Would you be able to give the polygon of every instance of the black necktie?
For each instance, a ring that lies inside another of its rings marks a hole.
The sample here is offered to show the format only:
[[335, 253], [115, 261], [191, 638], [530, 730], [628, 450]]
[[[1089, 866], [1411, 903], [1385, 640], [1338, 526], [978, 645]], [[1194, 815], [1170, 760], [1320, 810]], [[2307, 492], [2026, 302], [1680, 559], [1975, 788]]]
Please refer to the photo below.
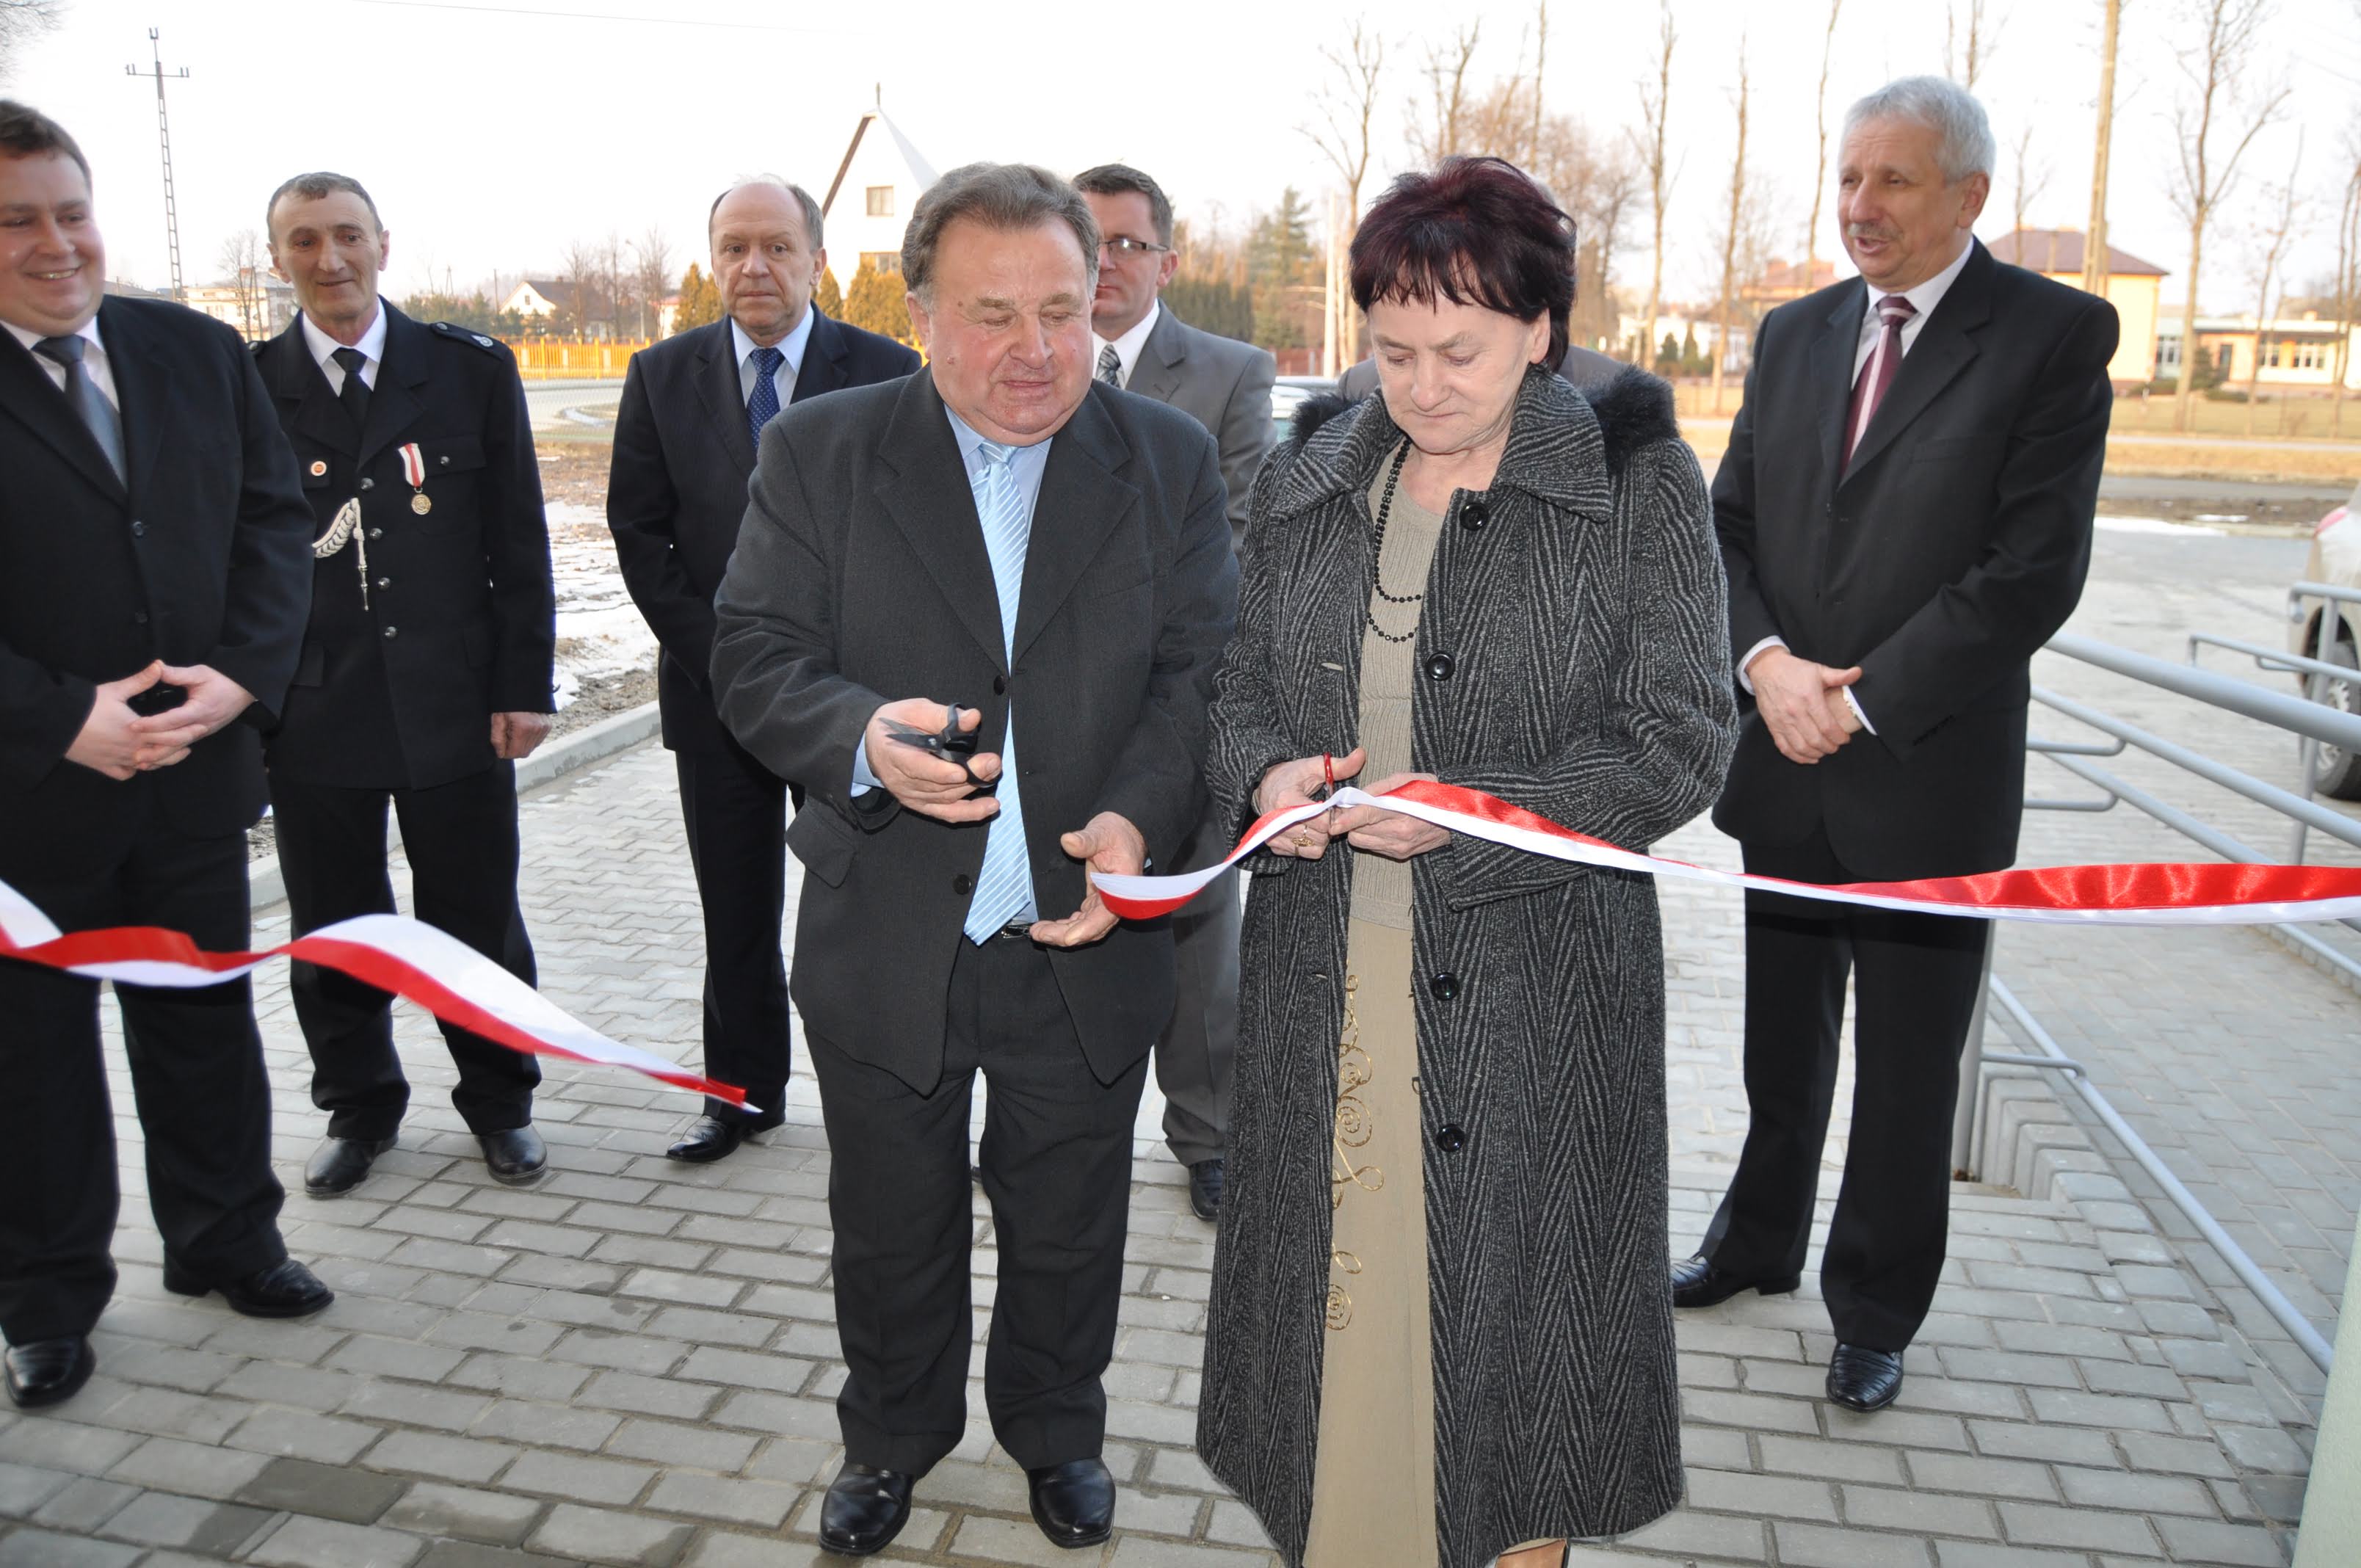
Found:
[[350, 416], [357, 433], [364, 429], [370, 390], [360, 375], [368, 358], [358, 348], [341, 346], [332, 351], [332, 356], [345, 372], [339, 400]]
[[38, 353], [64, 367], [66, 376], [65, 394], [105, 455], [119, 479], [128, 480], [119, 414], [93, 381], [83, 357], [87, 341], [79, 335], [45, 337], [34, 345]]

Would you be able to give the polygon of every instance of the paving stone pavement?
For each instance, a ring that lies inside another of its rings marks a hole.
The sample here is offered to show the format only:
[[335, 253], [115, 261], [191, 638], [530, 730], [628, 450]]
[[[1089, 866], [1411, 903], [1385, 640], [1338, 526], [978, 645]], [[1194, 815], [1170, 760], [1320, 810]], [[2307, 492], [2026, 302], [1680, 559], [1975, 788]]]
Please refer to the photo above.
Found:
[[[489, 1183], [446, 1099], [452, 1074], [432, 1025], [406, 1008], [397, 1033], [417, 1091], [401, 1146], [354, 1196], [323, 1203], [300, 1195], [300, 1163], [320, 1130], [281, 972], [258, 991], [275, 1089], [289, 1243], [339, 1290], [333, 1309], [302, 1324], [259, 1323], [163, 1293], [118, 1041], [109, 1040], [127, 1199], [116, 1245], [124, 1283], [97, 1335], [101, 1370], [77, 1399], [51, 1413], [0, 1412], [0, 1566], [199, 1563], [464, 1568], [584, 1563], [690, 1568], [818, 1564], [814, 1509], [839, 1457], [831, 1398], [842, 1377], [829, 1295], [825, 1145], [809, 1080], [796, 1083], [785, 1127], [717, 1168], [680, 1168], [659, 1156], [695, 1103], [627, 1077], [554, 1065], [538, 1108], [555, 1173], [531, 1190]], [[1830, 1336], [1813, 1287], [1787, 1299], [1742, 1298], [1679, 1324], [1690, 1497], [1681, 1511], [1620, 1542], [1577, 1548], [1573, 1560], [1945, 1567], [2286, 1562], [2307, 1467], [2308, 1424], [2151, 1217], [2098, 1172], [2096, 1197], [1960, 1188], [1950, 1263], [1898, 1408], [1862, 1419], [1817, 1398]], [[1276, 1562], [1249, 1515], [1214, 1486], [1190, 1451], [1213, 1233], [1187, 1212], [1182, 1174], [1154, 1140], [1155, 1098], [1142, 1111], [1107, 1457], [1125, 1486], [1115, 1540], [1095, 1554], [1050, 1549], [1027, 1519], [1023, 1480], [981, 1424], [931, 1476], [889, 1562], [1237, 1568]], [[549, 994], [604, 1029], [684, 1059], [695, 1054], [700, 930], [665, 754], [644, 745], [526, 799], [524, 898]], [[1703, 1229], [1741, 1132], [1736, 902], [1701, 886], [1667, 884], [1675, 1241]], [[1667, 841], [1668, 853], [1730, 864], [1733, 847], [1702, 824]], [[978, 1201], [978, 1329], [991, 1297], [992, 1224]], [[2283, 952], [2256, 942], [2252, 959], [2293, 969]]]

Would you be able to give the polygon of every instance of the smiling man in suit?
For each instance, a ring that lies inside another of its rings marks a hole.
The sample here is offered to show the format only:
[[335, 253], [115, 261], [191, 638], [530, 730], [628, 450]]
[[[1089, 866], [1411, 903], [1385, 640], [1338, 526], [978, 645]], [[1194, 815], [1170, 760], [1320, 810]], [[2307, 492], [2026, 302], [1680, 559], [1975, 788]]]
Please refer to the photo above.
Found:
[[729, 734], [716, 716], [709, 670], [714, 635], [713, 598], [736, 543], [762, 431], [782, 409], [835, 390], [900, 378], [918, 368], [918, 356], [905, 345], [825, 317], [811, 302], [825, 261], [820, 208], [804, 190], [768, 177], [736, 184], [718, 196], [708, 214], [712, 272], [723, 304], [724, 319], [678, 334], [632, 356], [618, 415], [606, 511], [628, 587], [660, 643], [659, 692], [664, 742], [675, 754], [683, 819], [704, 914], [707, 958], [703, 1006], [706, 1075], [746, 1090], [755, 1113], [718, 1101], [667, 1153], [674, 1159], [706, 1163], [730, 1155], [749, 1133], [779, 1124], [791, 1054], [787, 978], [782, 952], [785, 817], [803, 794], [767, 768]]
[[[1130, 1185], [1131, 1134], [1151, 1047], [1173, 1005], [1172, 938], [1163, 923], [1119, 925], [1084, 875], [1168, 863], [1202, 809], [1199, 766], [1213, 669], [1234, 621], [1235, 574], [1213, 439], [1186, 414], [1093, 380], [1090, 303], [1100, 236], [1088, 206], [1063, 180], [1026, 165], [972, 165], [945, 174], [917, 203], [902, 249], [911, 317], [931, 361], [926, 372], [788, 409], [763, 441], [737, 550], [716, 600], [715, 687], [722, 720], [763, 763], [807, 789], [786, 840], [804, 866], [794, 982], [829, 1137], [834, 1295], [848, 1376], [837, 1401], [847, 1460], [819, 1510], [820, 1544], [851, 1555], [880, 1551], [907, 1521], [913, 1483], [961, 1441], [971, 1348], [968, 1109], [979, 1070], [990, 1088], [979, 1165], [997, 1237], [997, 1289], [983, 1363], [984, 1397], [998, 1442], [1028, 1473], [1034, 1518], [1053, 1544], [1081, 1548], [1107, 1538], [1115, 1494], [1101, 1457]], [[963, 762], [916, 741], [972, 740]]]
[[[1153, 178], [1126, 165], [1105, 163], [1074, 178], [1103, 234], [1092, 319], [1097, 379], [1182, 409], [1216, 437], [1235, 548], [1243, 543], [1252, 483], [1276, 442], [1270, 408], [1276, 364], [1269, 351], [1189, 326], [1159, 297], [1177, 271], [1172, 204]], [[1176, 958], [1177, 1004], [1158, 1042], [1155, 1072], [1167, 1105], [1162, 1124], [1169, 1149], [1188, 1172], [1191, 1209], [1202, 1220], [1216, 1220], [1223, 1189], [1231, 1077], [1237, 1027], [1240, 918], [1236, 875], [1223, 877], [1172, 919]], [[1237, 825], [1208, 819], [1180, 850], [1176, 869], [1188, 872], [1213, 863], [1230, 850]]]
[[[508, 348], [489, 336], [446, 323], [419, 323], [379, 298], [376, 284], [391, 242], [365, 188], [343, 174], [313, 172], [285, 181], [265, 207], [273, 268], [292, 285], [302, 314], [256, 352], [318, 521], [312, 621], [281, 726], [269, 740], [268, 762], [280, 853], [296, 933], [395, 906], [386, 862], [388, 807], [398, 816], [418, 915], [532, 984], [536, 968], [516, 897], [520, 847], [513, 765], [544, 738], [553, 707], [554, 586], [538, 470], [518, 372]], [[314, 1065], [313, 1101], [330, 1114], [326, 1135], [306, 1167], [307, 1191], [328, 1198], [352, 1190], [395, 1139], [410, 1093], [393, 1042], [389, 994], [345, 975], [298, 963], [290, 986]], [[537, 1061], [446, 1023], [441, 1029], [459, 1073], [452, 1099], [498, 1181], [522, 1185], [546, 1171], [546, 1150], [531, 1120]]]
[[[0, 877], [66, 931], [143, 924], [180, 930], [207, 950], [242, 951], [250, 938], [246, 836], [265, 799], [258, 728], [271, 722], [296, 668], [308, 596], [310, 518], [264, 388], [233, 332], [179, 305], [102, 295], [105, 268], [86, 159], [61, 126], [22, 104], [0, 99]], [[116, 1283], [110, 1248], [121, 1196], [94, 981], [18, 960], [0, 965], [0, 1304], [7, 1394], [20, 1407], [53, 1405], [73, 1395], [94, 1365], [89, 1337]], [[196, 990], [115, 984], [168, 1289], [193, 1295], [218, 1288], [239, 1312], [283, 1318], [319, 1310], [332, 1296], [285, 1248], [276, 1222], [285, 1195], [270, 1166], [270, 1098], [247, 979]]]
[[[2030, 659], [2076, 606], [2085, 576], [2111, 406], [2117, 317], [2107, 302], [1996, 261], [1970, 232], [1988, 193], [1993, 138], [1977, 100], [1950, 82], [1920, 76], [1894, 82], [1850, 107], [1840, 145], [1839, 216], [1860, 276], [1775, 310], [1764, 320], [1713, 497], [1728, 576], [1738, 680], [1752, 699], [1715, 822], [1741, 841], [1748, 871], [1818, 883], [1967, 874], [2005, 868], [2015, 859], [2022, 807]], [[1752, 1119], [1737, 1171], [1697, 1256], [1673, 1268], [1675, 1305], [1706, 1306], [1750, 1287], [1769, 1294], [1795, 1288], [1806, 1255], [1850, 973], [1856, 1004], [1854, 1100], [1844, 1175], [1820, 1275], [1838, 1342], [1827, 1380], [1831, 1399], [1857, 1410], [1883, 1408], [1899, 1392], [1904, 1354], [1929, 1308], [1946, 1250], [1949, 1141], [1959, 1058], [1978, 996], [1987, 923], [1858, 908], [1748, 894], [1744, 1070]]]

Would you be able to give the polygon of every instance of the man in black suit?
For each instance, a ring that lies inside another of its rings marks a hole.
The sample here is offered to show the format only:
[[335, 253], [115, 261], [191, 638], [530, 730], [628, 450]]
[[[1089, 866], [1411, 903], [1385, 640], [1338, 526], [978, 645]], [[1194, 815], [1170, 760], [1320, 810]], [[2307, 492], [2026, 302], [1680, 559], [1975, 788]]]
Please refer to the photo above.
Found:
[[787, 976], [781, 950], [785, 817], [803, 795], [741, 747], [716, 718], [709, 672], [714, 634], [713, 597], [736, 543], [761, 431], [782, 408], [835, 390], [907, 376], [920, 362], [908, 346], [825, 317], [810, 302], [826, 260], [819, 205], [802, 189], [766, 177], [725, 190], [708, 213], [712, 273], [725, 311], [722, 320], [679, 334], [631, 358], [617, 421], [606, 510], [625, 581], [660, 643], [659, 688], [664, 742], [675, 754], [684, 823], [706, 923], [705, 1074], [745, 1090], [756, 1113], [709, 1099], [698, 1122], [666, 1151], [671, 1158], [704, 1163], [728, 1156], [748, 1134], [779, 1124], [791, 1054]]
[[[2030, 658], [2074, 609], [2084, 578], [2111, 406], [2117, 317], [2107, 302], [1994, 260], [1969, 232], [1988, 192], [1993, 138], [1979, 104], [1952, 82], [1922, 76], [1895, 82], [1851, 107], [1840, 152], [1839, 218], [1861, 276], [1780, 308], [1765, 318], [1713, 497], [1730, 583], [1731, 642], [1752, 705], [1715, 821], [1741, 841], [1749, 871], [1822, 883], [1976, 873], [2012, 863], [2021, 815]], [[1928, 1309], [1944, 1256], [1956, 1067], [1977, 999], [1988, 926], [1981, 922], [1748, 894], [1745, 1078], [1752, 1120], [1737, 1172], [1697, 1256], [1673, 1268], [1675, 1305], [1706, 1306], [1741, 1289], [1792, 1290], [1804, 1264], [1850, 971], [1856, 999], [1855, 1090], [1845, 1171], [1820, 1274], [1838, 1343], [1827, 1382], [1831, 1398], [1856, 1410], [1882, 1408], [1899, 1391], [1903, 1354]]]
[[[146, 924], [181, 931], [206, 950], [242, 951], [249, 938], [246, 835], [264, 803], [258, 725], [269, 723], [295, 669], [307, 598], [309, 517], [265, 392], [235, 334], [176, 304], [103, 296], [104, 260], [85, 158], [60, 126], [24, 105], [0, 99], [0, 876], [65, 931]], [[94, 1365], [88, 1338], [116, 1282], [109, 1250], [119, 1204], [115, 1135], [101, 1052], [96, 982], [24, 961], [0, 960], [0, 1313], [8, 1396], [20, 1407], [57, 1404], [81, 1387]], [[115, 984], [168, 1288], [192, 1295], [220, 1288], [235, 1310], [255, 1316], [300, 1316], [328, 1305], [331, 1293], [287, 1253], [276, 1223], [284, 1193], [269, 1165], [269, 1091], [247, 979], [197, 990]]]
[[1026, 165], [972, 165], [942, 176], [913, 211], [901, 259], [928, 372], [787, 410], [763, 444], [741, 535], [717, 598], [713, 678], [721, 718], [759, 760], [807, 792], [786, 840], [804, 865], [793, 989], [818, 1080], [830, 1149], [835, 1304], [849, 1375], [838, 1401], [847, 1458], [820, 1510], [822, 1546], [854, 1555], [880, 1550], [907, 1519], [912, 1484], [961, 1440], [971, 1343], [968, 1118], [976, 1071], [990, 1084], [979, 1163], [998, 1242], [998, 1285], [983, 1376], [995, 1436], [1029, 1475], [1034, 1518], [1055, 1544], [1082, 1547], [1107, 1536], [1115, 1486], [1100, 1457], [1127, 1212], [1132, 1129], [1150, 1049], [1174, 1003], [1173, 948], [1168, 925], [1120, 926], [1083, 874], [1168, 863], [1202, 809], [1198, 765], [1213, 667], [1234, 622], [1235, 577], [1215, 443], [1185, 413], [1093, 380], [1090, 306], [1099, 235], [1088, 207], [1065, 181]]
[[[1276, 442], [1270, 401], [1276, 365], [1269, 351], [1190, 326], [1162, 303], [1160, 291], [1177, 271], [1171, 203], [1153, 178], [1125, 164], [1104, 164], [1075, 178], [1101, 228], [1100, 274], [1092, 306], [1098, 378], [1184, 410], [1214, 435], [1220, 451], [1234, 544], [1242, 546], [1253, 481]], [[1191, 1209], [1202, 1220], [1216, 1220], [1223, 1189], [1230, 1092], [1237, 1028], [1241, 908], [1235, 875], [1223, 876], [1172, 918], [1178, 992], [1174, 1013], [1157, 1042], [1155, 1072], [1166, 1103], [1163, 1126], [1169, 1149], [1188, 1172]], [[1234, 845], [1236, 825], [1208, 817], [1180, 850], [1178, 870], [1193, 871], [1219, 861]]]
[[[319, 525], [311, 622], [280, 728], [269, 740], [268, 765], [280, 855], [296, 932], [394, 907], [385, 846], [389, 804], [399, 819], [418, 915], [532, 984], [536, 969], [516, 896], [520, 853], [513, 764], [544, 738], [553, 704], [554, 590], [537, 464], [518, 372], [505, 345], [461, 326], [414, 322], [378, 296], [376, 282], [390, 244], [369, 194], [348, 176], [318, 171], [284, 181], [265, 209], [273, 268], [294, 287], [301, 316], [256, 352]], [[386, 992], [335, 972], [297, 964], [290, 986], [314, 1065], [313, 1102], [330, 1113], [326, 1135], [306, 1167], [307, 1191], [322, 1198], [350, 1191], [395, 1139], [408, 1100]], [[529, 1184], [546, 1171], [546, 1149], [530, 1122], [537, 1061], [447, 1023], [442, 1030], [459, 1073], [452, 1099], [498, 1181]]]

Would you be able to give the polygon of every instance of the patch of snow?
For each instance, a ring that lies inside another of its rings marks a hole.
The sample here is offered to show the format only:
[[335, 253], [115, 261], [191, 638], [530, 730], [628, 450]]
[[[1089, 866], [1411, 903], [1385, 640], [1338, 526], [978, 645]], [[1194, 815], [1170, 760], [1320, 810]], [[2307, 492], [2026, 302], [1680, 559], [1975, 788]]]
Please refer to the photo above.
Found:
[[573, 502], [555, 501], [546, 505], [556, 601], [557, 702], [561, 708], [574, 698], [581, 680], [650, 667], [657, 643], [624, 586], [611, 536], [601, 510]]
[[2148, 517], [2100, 515], [2095, 518], [2095, 525], [2100, 531], [2138, 534], [2222, 537], [2224, 532], [2217, 528], [2178, 523], [2164, 519]]

